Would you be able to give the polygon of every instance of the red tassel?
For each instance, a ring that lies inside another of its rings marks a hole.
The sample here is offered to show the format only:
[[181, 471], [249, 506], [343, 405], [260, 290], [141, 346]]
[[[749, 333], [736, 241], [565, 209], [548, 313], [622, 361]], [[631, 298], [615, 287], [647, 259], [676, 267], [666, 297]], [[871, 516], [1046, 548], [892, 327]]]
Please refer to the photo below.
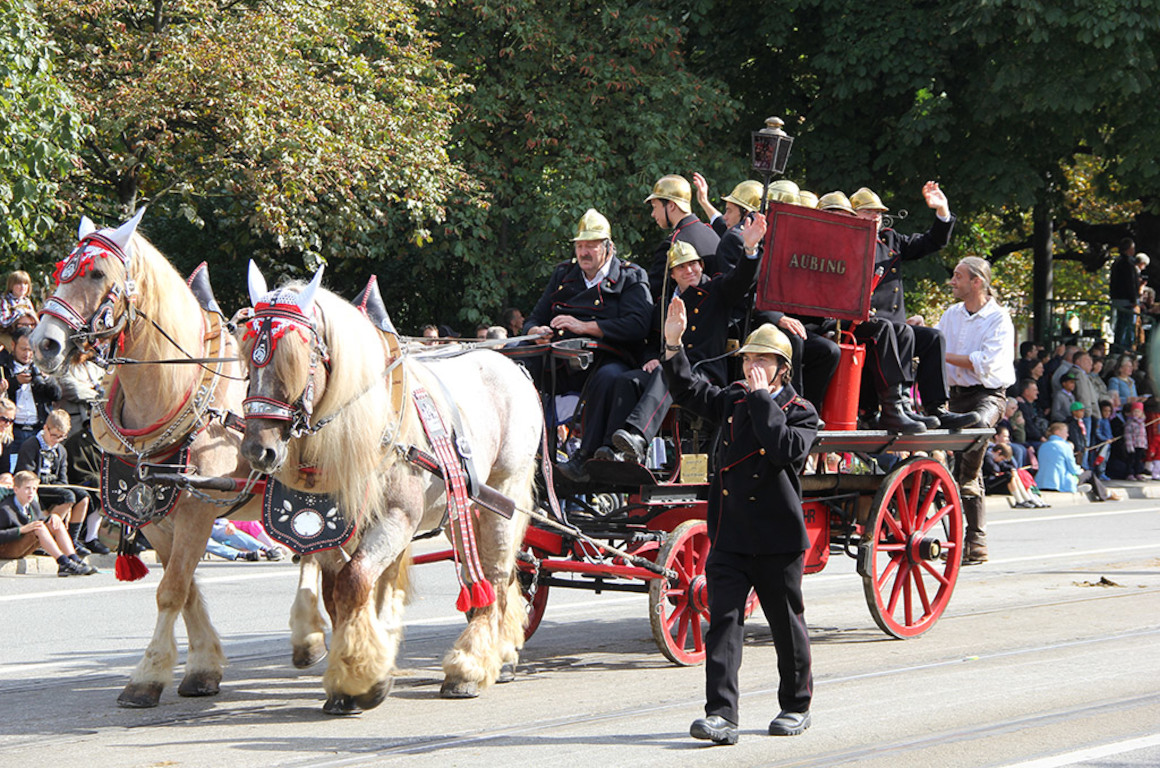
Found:
[[472, 584], [472, 603], [474, 608], [481, 608], [493, 604], [496, 598], [493, 586], [486, 579]]
[[468, 587], [464, 585], [461, 590], [456, 603], [457, 610], [465, 613], [472, 608], [472, 596]]
[[135, 555], [130, 555], [118, 554], [115, 563], [115, 575], [117, 580], [129, 582], [139, 580], [149, 573], [149, 569], [139, 557]]

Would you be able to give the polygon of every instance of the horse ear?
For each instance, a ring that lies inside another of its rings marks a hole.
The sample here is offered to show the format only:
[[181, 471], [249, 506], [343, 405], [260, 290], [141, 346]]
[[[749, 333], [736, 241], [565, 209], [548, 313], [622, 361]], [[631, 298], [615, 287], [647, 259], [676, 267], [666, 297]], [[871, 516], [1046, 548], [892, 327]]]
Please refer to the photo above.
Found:
[[78, 241], [81, 240], [95, 232], [97, 229], [96, 225], [86, 216], [82, 216], [78, 230]]
[[268, 292], [267, 285], [255, 262], [251, 259], [249, 262], [248, 273], [248, 289], [252, 307], [256, 305]]
[[107, 235], [108, 239], [117, 244], [128, 259], [132, 257], [130, 243], [133, 235], [136, 231], [147, 208], [143, 205], [131, 219]]
[[312, 309], [316, 293], [320, 286], [322, 277], [324, 270], [324, 266], [321, 266], [309, 285], [298, 295], [297, 304], [304, 315], [308, 315]]

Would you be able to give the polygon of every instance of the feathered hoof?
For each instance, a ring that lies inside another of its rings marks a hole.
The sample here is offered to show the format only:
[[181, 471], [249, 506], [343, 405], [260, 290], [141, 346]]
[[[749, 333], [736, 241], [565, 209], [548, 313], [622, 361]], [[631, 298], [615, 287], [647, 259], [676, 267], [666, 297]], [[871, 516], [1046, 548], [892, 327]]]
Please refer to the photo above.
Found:
[[368, 691], [352, 698], [355, 704], [365, 710], [373, 709], [378, 706], [388, 697], [393, 685], [394, 677], [389, 677], [384, 680], [379, 682]]
[[513, 682], [515, 679], [515, 664], [510, 662], [502, 665], [498, 676], [496, 680], [496, 684], [501, 684]]
[[117, 700], [118, 706], [126, 708], [152, 708], [158, 705], [163, 688], [162, 683], [155, 682], [151, 683], [129, 683], [123, 690]]
[[186, 675], [178, 689], [178, 695], [185, 697], [200, 697], [217, 695], [220, 690], [221, 674], [216, 672], [203, 672]]
[[294, 648], [292, 660], [295, 667], [300, 669], [304, 669], [313, 666], [326, 658], [328, 652], [324, 643], [316, 644]]
[[345, 695], [332, 696], [328, 698], [323, 707], [324, 713], [337, 716], [345, 716], [361, 714], [362, 710], [355, 702], [354, 696]]
[[472, 681], [459, 681], [445, 680], [442, 685], [440, 691], [440, 697], [450, 699], [467, 699], [479, 697], [479, 687], [477, 683]]

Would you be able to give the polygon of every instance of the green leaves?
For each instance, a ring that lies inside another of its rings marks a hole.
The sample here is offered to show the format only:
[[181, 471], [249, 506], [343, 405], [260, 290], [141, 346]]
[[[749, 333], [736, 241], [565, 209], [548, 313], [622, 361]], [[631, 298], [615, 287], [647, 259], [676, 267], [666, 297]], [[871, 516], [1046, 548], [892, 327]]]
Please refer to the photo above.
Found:
[[0, 22], [6, 33], [0, 37], [0, 251], [9, 266], [20, 265], [51, 231], [62, 208], [59, 193], [61, 180], [74, 166], [79, 148], [87, 134], [74, 114], [75, 105], [69, 93], [56, 78], [52, 64], [53, 50], [30, 2], [9, 2], [0, 7]]

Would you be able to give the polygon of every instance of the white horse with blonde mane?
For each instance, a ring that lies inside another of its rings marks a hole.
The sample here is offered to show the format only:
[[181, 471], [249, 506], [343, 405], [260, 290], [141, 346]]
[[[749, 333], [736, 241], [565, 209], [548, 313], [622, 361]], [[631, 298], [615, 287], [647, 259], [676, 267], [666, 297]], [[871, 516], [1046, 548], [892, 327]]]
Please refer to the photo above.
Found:
[[[237, 363], [237, 343], [216, 313], [204, 311], [187, 283], [136, 229], [144, 209], [121, 227], [98, 230], [87, 218], [82, 220], [77, 249], [58, 265], [56, 291], [45, 303], [43, 318], [30, 339], [38, 366], [50, 373], [61, 369], [69, 358], [94, 343], [110, 343], [122, 357], [144, 363], [117, 365], [104, 383], [111, 402], [94, 407], [93, 430], [103, 450], [131, 462], [151, 460], [185, 444], [189, 450], [188, 465], [202, 475], [246, 477], [250, 469], [239, 457], [240, 436], [226, 428], [216, 416], [225, 411], [240, 413], [245, 389], [243, 367]], [[210, 619], [193, 573], [203, 556], [214, 519], [230, 508], [207, 500], [215, 495], [182, 492], [167, 517], [149, 522], [148, 535], [165, 569], [155, 596], [158, 610], [154, 635], [118, 699], [119, 705], [138, 708], [156, 706], [178, 660], [174, 627], [178, 613], [183, 617], [189, 641], [185, 674], [177, 692], [186, 697], [218, 694], [226, 658]], [[261, 508], [256, 498], [236, 516], [255, 520]], [[184, 357], [218, 361], [187, 364], [150, 362]], [[295, 662], [301, 665], [318, 658], [296, 647]], [[295, 630], [295, 638], [305, 638], [311, 629], [305, 623]], [[305, 569], [303, 577], [307, 587], [318, 572]], [[219, 503], [231, 496], [216, 494]]]
[[[469, 445], [479, 480], [514, 501], [518, 509], [531, 509], [536, 458], [544, 424], [538, 394], [522, 368], [496, 352], [477, 351], [426, 364], [405, 356], [352, 304], [320, 288], [321, 270], [309, 286], [287, 286], [271, 293], [251, 263], [249, 292], [256, 311], [243, 340], [242, 356], [251, 363], [243, 453], [252, 465], [294, 490], [332, 496], [346, 513], [357, 517], [357, 532], [344, 546], [314, 554], [323, 569], [323, 598], [334, 627], [328, 668], [323, 677], [327, 714], [351, 714], [379, 705], [388, 694], [401, 637], [407, 551], [414, 535], [446, 525], [447, 487], [443, 479], [411, 463], [404, 455], [408, 447], [434, 452], [415, 400], [416, 388], [425, 392], [448, 432], [455, 430], [458, 443]], [[443, 697], [467, 698], [496, 681], [504, 664], [514, 665], [523, 644], [526, 613], [516, 580], [515, 560], [528, 517], [517, 511], [511, 519], [473, 507], [475, 561], [463, 538], [451, 536], [462, 563], [461, 577], [475, 590], [483, 577], [493, 587], [495, 600], [474, 602], [466, 628], [444, 659]], [[476, 561], [483, 571], [470, 575]]]

